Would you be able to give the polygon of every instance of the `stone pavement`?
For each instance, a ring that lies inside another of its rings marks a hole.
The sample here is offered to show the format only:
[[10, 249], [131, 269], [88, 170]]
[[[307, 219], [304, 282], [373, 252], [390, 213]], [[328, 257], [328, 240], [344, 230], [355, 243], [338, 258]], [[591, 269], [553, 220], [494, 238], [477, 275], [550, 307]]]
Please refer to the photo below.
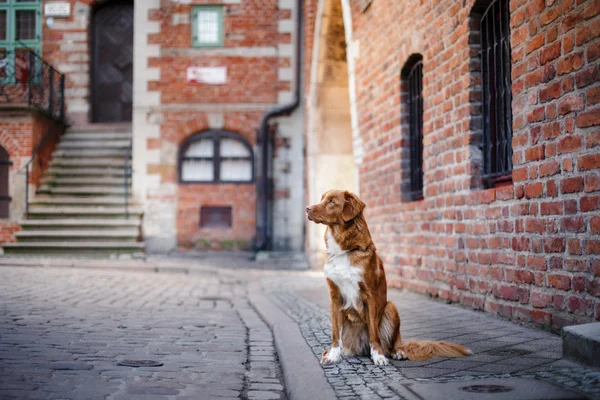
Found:
[[[528, 397], [517, 389], [508, 394], [510, 399], [551, 398], [549, 393], [556, 393], [561, 388], [572, 391], [570, 398], [600, 398], [600, 370], [583, 366], [577, 363], [563, 359], [561, 338], [553, 334], [522, 326], [484, 314], [430, 300], [414, 294], [390, 290], [388, 298], [397, 305], [401, 318], [401, 331], [404, 339], [433, 340], [443, 340], [464, 344], [473, 351], [474, 355], [457, 359], [434, 359], [426, 361], [401, 361], [391, 360], [390, 366], [375, 366], [368, 357], [357, 357], [347, 358], [338, 364], [324, 367], [326, 376], [339, 398], [353, 398], [369, 399], [390, 398], [433, 399], [424, 389], [438, 383], [462, 382], [466, 386], [477, 383], [501, 380], [506, 386], [516, 388], [528, 387], [535, 388], [537, 392]], [[302, 334], [311, 348], [316, 358], [320, 358], [322, 351], [331, 345], [331, 336], [328, 291], [322, 274], [306, 274], [283, 277], [264, 278], [262, 282], [264, 289], [277, 305], [299, 324]], [[465, 392], [448, 392], [444, 393], [443, 399], [467, 399]], [[545, 387], [544, 382], [550, 382], [551, 386]], [[526, 382], [521, 378], [534, 379]]]
[[[184, 399], [240, 398], [259, 399], [285, 399], [283, 384], [270, 330], [245, 300], [245, 284], [235, 276], [207, 271], [191, 275], [67, 269], [17, 268], [3, 267], [0, 271], [0, 399], [158, 399], [167, 396]], [[117, 362], [125, 359], [156, 360], [164, 366], [137, 368], [118, 366]]]
[[[306, 398], [309, 390], [293, 390], [283, 382], [283, 377], [307, 375], [301, 368], [310, 368], [338, 398], [359, 399], [397, 398], [402, 399], [507, 399], [600, 398], [600, 371], [562, 359], [560, 337], [455, 306], [444, 304], [413, 294], [390, 290], [389, 296], [401, 313], [403, 338], [447, 340], [464, 344], [474, 351], [474, 355], [463, 359], [437, 359], [426, 361], [393, 361], [386, 367], [375, 366], [367, 357], [347, 358], [339, 364], [323, 368], [317, 364], [322, 350], [330, 345], [330, 322], [327, 291], [322, 273], [307, 271], [264, 271], [273, 265], [262, 263], [257, 271], [242, 257], [218, 257], [198, 262], [184, 256], [143, 260], [104, 262], [80, 259], [57, 262], [0, 258], [0, 399], [24, 398], [63, 399], [155, 399], [170, 398], [193, 399], [237, 398], [262, 399]], [[276, 328], [279, 322], [268, 319], [253, 294], [256, 290], [299, 330], [297, 341], [281, 346], [281, 334], [274, 338], [269, 326]], [[157, 360], [163, 366], [136, 368], [117, 366], [124, 359]], [[290, 352], [305, 348], [311, 364], [288, 362]], [[476, 392], [489, 389], [510, 390], [497, 396]], [[301, 268], [297, 260], [289, 263], [291, 269]]]

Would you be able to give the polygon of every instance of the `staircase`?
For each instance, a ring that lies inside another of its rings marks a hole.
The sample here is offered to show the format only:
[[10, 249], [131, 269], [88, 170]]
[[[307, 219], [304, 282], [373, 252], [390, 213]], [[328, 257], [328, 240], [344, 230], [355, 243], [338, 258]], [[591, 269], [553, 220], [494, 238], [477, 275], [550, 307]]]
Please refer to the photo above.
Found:
[[[31, 255], [35, 254], [48, 255], [54, 254], [69, 255], [103, 256], [125, 254], [138, 255], [144, 253], [144, 245], [141, 241], [140, 232], [142, 211], [140, 206], [131, 202], [130, 177], [127, 192], [125, 188], [126, 159], [130, 165], [131, 131], [124, 129], [114, 129], [106, 130], [91, 129], [70, 131], [63, 135], [54, 153], [49, 167], [34, 198], [30, 200], [28, 218], [21, 222], [22, 231], [16, 233], [17, 243], [3, 244], [4, 254]], [[126, 216], [125, 198], [126, 191], [129, 199]]]

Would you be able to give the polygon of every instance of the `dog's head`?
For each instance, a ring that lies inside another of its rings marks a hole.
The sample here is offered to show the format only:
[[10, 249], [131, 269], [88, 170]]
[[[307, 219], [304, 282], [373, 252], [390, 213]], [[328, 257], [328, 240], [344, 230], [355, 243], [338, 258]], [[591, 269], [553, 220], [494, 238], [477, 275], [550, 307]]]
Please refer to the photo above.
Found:
[[321, 202], [306, 208], [307, 218], [316, 223], [324, 224], [330, 226], [345, 223], [352, 220], [361, 214], [365, 208], [365, 204], [354, 194], [348, 191], [336, 190], [330, 190], [322, 195]]

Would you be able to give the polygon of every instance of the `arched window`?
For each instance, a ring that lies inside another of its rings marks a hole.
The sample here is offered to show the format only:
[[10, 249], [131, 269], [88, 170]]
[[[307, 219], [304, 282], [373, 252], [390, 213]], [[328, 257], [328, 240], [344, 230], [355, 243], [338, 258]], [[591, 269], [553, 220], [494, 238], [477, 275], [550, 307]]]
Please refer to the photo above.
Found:
[[511, 72], [510, 17], [509, 0], [496, 0], [492, 1], [477, 1], [472, 12], [472, 18], [480, 18], [480, 38], [481, 50], [480, 54], [482, 85], [482, 124], [483, 176], [485, 181], [488, 185], [505, 180], [510, 180], [512, 169], [512, 91]]
[[251, 183], [254, 179], [254, 166], [252, 149], [248, 141], [239, 135], [231, 132], [220, 131], [209, 131], [193, 135], [184, 142], [180, 148], [179, 157], [179, 183]]
[[410, 56], [402, 70], [402, 78], [404, 97], [403, 106], [405, 109], [404, 115], [407, 116], [408, 130], [408, 153], [410, 161], [410, 169], [409, 174], [410, 180], [408, 196], [410, 200], [418, 200], [423, 198], [423, 98], [422, 93], [423, 69], [422, 56], [419, 54], [414, 54]]
[[12, 164], [9, 160], [9, 154], [4, 148], [0, 146], [0, 218], [9, 218], [9, 209], [11, 198], [9, 195], [9, 169], [11, 164]]

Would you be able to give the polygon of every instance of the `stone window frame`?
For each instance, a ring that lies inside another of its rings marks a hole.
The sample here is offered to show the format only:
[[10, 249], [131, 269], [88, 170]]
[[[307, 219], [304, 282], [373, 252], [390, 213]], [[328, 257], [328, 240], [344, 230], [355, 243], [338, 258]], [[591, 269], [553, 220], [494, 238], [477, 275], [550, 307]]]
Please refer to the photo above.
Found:
[[[254, 153], [251, 145], [247, 139], [236, 133], [224, 130], [210, 130], [194, 134], [186, 139], [181, 145], [179, 149], [178, 162], [178, 180], [179, 184], [253, 184], [255, 179]], [[213, 164], [213, 180], [187, 180], [183, 179], [182, 169], [184, 160], [200, 159], [211, 160]], [[221, 180], [220, 175], [221, 164], [224, 159], [232, 159], [249, 161], [251, 169], [250, 180]], [[235, 140], [241, 143], [248, 151], [248, 157], [221, 157], [220, 140], [224, 138]], [[210, 157], [186, 157], [185, 154], [192, 144], [198, 141], [207, 139], [212, 141], [213, 145], [213, 155]]]
[[[486, 171], [487, 156], [484, 146], [487, 141], [485, 136], [491, 129], [486, 125], [485, 106], [484, 101], [486, 81], [484, 81], [484, 74], [482, 58], [483, 38], [481, 25], [483, 15], [494, 5], [505, 0], [477, 0], [473, 6], [469, 15], [469, 34], [468, 38], [469, 50], [469, 72], [470, 76], [469, 93], [470, 115], [471, 119], [469, 127], [471, 131], [470, 140], [470, 156], [471, 189], [483, 189], [506, 184], [512, 182], [512, 167], [508, 173], [497, 176], [494, 171]], [[508, 77], [508, 85], [504, 88], [510, 97], [512, 96], [511, 67], [510, 58], [511, 54], [510, 45], [510, 23], [508, 29], [509, 53], [508, 68], [504, 78]], [[512, 137], [512, 108], [511, 101], [509, 101], [508, 109], [510, 120], [508, 124], [510, 137]], [[510, 7], [506, 10], [508, 19], [510, 22]], [[513, 141], [508, 142], [511, 150]]]
[[[194, 5], [191, 10], [192, 38], [192, 46], [197, 48], [214, 47], [223, 47], [224, 39], [224, 20], [223, 5]], [[206, 11], [217, 12], [218, 14], [218, 25], [217, 23], [218, 30], [217, 37], [218, 35], [218, 40], [214, 42], [202, 42], [199, 40], [198, 21], [199, 14]]]

